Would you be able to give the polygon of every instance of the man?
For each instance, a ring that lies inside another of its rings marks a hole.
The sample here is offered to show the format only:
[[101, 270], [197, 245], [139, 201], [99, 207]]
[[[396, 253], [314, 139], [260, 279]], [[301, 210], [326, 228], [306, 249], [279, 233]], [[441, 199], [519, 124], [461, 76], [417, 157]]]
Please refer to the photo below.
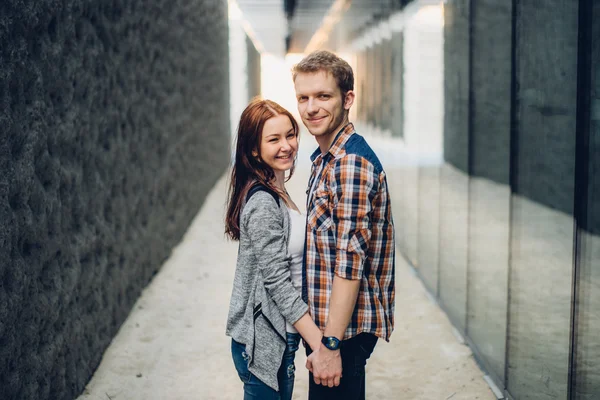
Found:
[[348, 115], [355, 97], [353, 72], [349, 64], [331, 52], [317, 51], [305, 57], [292, 70], [299, 112], [304, 124], [320, 146], [311, 156], [312, 164], [307, 203], [307, 228], [305, 258], [303, 272], [303, 296], [316, 323], [323, 332], [323, 340], [319, 349], [307, 349], [307, 366], [310, 371], [309, 388], [309, 399], [341, 399], [348, 400], [365, 398], [365, 366], [379, 337], [388, 341], [393, 329], [394, 311], [394, 231], [386, 176], [376, 155], [361, 136], [355, 132]]

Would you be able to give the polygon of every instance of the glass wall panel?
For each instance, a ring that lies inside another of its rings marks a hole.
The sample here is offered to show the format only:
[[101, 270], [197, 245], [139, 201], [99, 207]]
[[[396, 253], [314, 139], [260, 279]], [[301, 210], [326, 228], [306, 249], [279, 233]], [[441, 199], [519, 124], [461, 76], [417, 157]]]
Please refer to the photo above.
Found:
[[391, 135], [391, 124], [392, 104], [391, 100], [392, 78], [392, 49], [391, 34], [388, 27], [381, 44], [382, 48], [382, 77], [381, 81], [382, 91], [382, 101], [381, 105], [382, 111], [382, 129], [389, 135]]
[[566, 399], [568, 386], [573, 248], [573, 221], [576, 113], [578, 9], [577, 2], [560, 0], [537, 1], [529, 0], [516, 2], [515, 59], [516, 90], [515, 143], [511, 229], [511, 264], [510, 268], [507, 389], [515, 399]]
[[367, 117], [366, 122], [374, 126], [375, 120], [374, 116], [375, 92], [375, 56], [374, 45], [370, 44], [366, 51], [366, 94], [366, 111]]
[[403, 98], [403, 32], [393, 32], [391, 42], [392, 49], [391, 54], [391, 69], [392, 73], [391, 90], [391, 122], [392, 136], [400, 138], [404, 137], [403, 126], [404, 111]]
[[472, 80], [471, 89], [473, 98], [471, 104], [472, 131], [471, 140], [471, 163], [472, 175], [469, 187], [468, 304], [467, 333], [479, 357], [500, 388], [504, 386], [508, 277], [510, 198], [509, 175], [510, 170], [511, 88], [511, 61], [512, 11], [511, 2], [499, 3], [495, 0], [479, 0], [472, 10], [472, 50], [473, 54], [471, 68]]
[[407, 22], [405, 29], [406, 47], [413, 50], [406, 60], [406, 81], [416, 85], [409, 102], [413, 105], [413, 117], [416, 121], [416, 133], [412, 142], [416, 144], [419, 157], [418, 186], [418, 251], [417, 256], [420, 273], [427, 287], [436, 296], [438, 292], [440, 187], [440, 167], [442, 160], [443, 126], [443, 33], [441, 12], [437, 20], [432, 10], [426, 20], [419, 12]]
[[469, 36], [470, 26], [470, 2], [466, 0], [457, 0], [446, 4], [444, 8], [445, 25], [444, 48], [445, 76], [444, 89], [445, 103], [444, 126], [444, 163], [441, 169], [440, 199], [439, 296], [452, 321], [460, 330], [464, 331], [466, 323], [467, 288], [468, 210], [469, 179], [468, 175], [469, 163], [469, 84], [470, 41]]
[[405, 256], [412, 264], [420, 270], [423, 266], [418, 257], [419, 211], [419, 201], [419, 165], [421, 161], [419, 156], [419, 137], [421, 130], [422, 114], [424, 110], [420, 107], [419, 100], [421, 93], [418, 64], [418, 55], [421, 50], [419, 46], [418, 35], [407, 23], [404, 28], [404, 44], [402, 48], [403, 72], [403, 98], [412, 100], [404, 103], [404, 124], [403, 129], [404, 133], [405, 161], [406, 166], [403, 170], [403, 197], [406, 210], [405, 226], [403, 228], [406, 248]]
[[590, 118], [589, 128], [588, 165], [583, 165], [587, 171], [587, 212], [580, 228], [581, 247], [579, 256], [580, 262], [578, 297], [578, 310], [576, 332], [575, 382], [574, 395], [575, 400], [590, 400], [600, 398], [600, 244], [600, 114], [596, 110], [600, 110], [600, 25], [594, 22], [600, 15], [600, 2], [592, 2], [591, 9], [581, 10], [586, 13], [591, 12], [591, 16], [587, 18], [586, 23], [590, 25], [587, 29], [591, 29], [591, 44], [584, 51], [591, 51], [591, 68], [590, 103], [592, 112]]
[[381, 94], [381, 85], [382, 79], [381, 75], [382, 65], [382, 46], [381, 42], [376, 42], [373, 46], [373, 91], [373, 99], [374, 103], [373, 114], [373, 122], [376, 127], [380, 129], [381, 123], [381, 103], [382, 99]]
[[580, 232], [581, 246], [579, 284], [579, 294], [577, 336], [575, 388], [575, 400], [594, 400], [600, 398], [600, 257], [600, 125], [597, 118], [592, 124], [593, 128], [590, 137], [590, 160], [589, 171], [587, 227]]

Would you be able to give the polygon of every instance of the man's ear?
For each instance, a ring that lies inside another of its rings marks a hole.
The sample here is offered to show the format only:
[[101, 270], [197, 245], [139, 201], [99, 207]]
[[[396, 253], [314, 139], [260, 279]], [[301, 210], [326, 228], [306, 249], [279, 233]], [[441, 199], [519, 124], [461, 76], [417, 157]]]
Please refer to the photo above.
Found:
[[347, 92], [345, 97], [344, 100], [344, 108], [345, 110], [349, 110], [353, 104], [355, 97], [355, 93], [351, 90]]

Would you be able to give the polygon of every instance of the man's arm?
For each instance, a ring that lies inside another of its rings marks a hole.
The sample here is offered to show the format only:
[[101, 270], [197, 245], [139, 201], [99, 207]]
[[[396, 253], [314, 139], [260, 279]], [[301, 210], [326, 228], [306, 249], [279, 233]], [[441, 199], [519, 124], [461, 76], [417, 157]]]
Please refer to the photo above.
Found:
[[[324, 336], [335, 336], [341, 340], [350, 321], [355, 305], [360, 286], [360, 280], [350, 280], [335, 276], [333, 282], [330, 300], [329, 316], [326, 327], [324, 332]], [[314, 379], [316, 384], [322, 384], [330, 387], [339, 386], [342, 370], [340, 350], [329, 350], [321, 342], [318, 351], [313, 353], [307, 360], [307, 368], [313, 372]]]
[[352, 316], [360, 286], [360, 280], [350, 280], [335, 276], [333, 282], [329, 310], [329, 315], [326, 327], [324, 331], [324, 336], [335, 336], [341, 340], [344, 338], [344, 334]]
[[[338, 161], [333, 170], [333, 176], [330, 180], [330, 188], [336, 200], [335, 206], [332, 211], [336, 232], [336, 266], [330, 298], [328, 319], [323, 336], [334, 336], [342, 340], [354, 311], [362, 277], [364, 265], [371, 235], [369, 215], [379, 184], [372, 165], [363, 158], [352, 155], [345, 157]], [[315, 383], [330, 386], [338, 386], [341, 373], [341, 359], [339, 350], [332, 351], [321, 345], [319, 351], [311, 355], [307, 361], [307, 367], [312, 367]]]

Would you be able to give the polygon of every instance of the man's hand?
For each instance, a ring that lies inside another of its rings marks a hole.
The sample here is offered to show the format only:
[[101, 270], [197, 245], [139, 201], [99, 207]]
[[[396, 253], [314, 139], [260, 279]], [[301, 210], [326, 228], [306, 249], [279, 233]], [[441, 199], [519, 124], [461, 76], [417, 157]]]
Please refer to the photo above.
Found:
[[330, 350], [322, 345], [320, 347], [307, 357], [306, 368], [313, 373], [315, 383], [330, 387], [339, 386], [342, 373], [342, 362], [340, 352], [340, 350]]

